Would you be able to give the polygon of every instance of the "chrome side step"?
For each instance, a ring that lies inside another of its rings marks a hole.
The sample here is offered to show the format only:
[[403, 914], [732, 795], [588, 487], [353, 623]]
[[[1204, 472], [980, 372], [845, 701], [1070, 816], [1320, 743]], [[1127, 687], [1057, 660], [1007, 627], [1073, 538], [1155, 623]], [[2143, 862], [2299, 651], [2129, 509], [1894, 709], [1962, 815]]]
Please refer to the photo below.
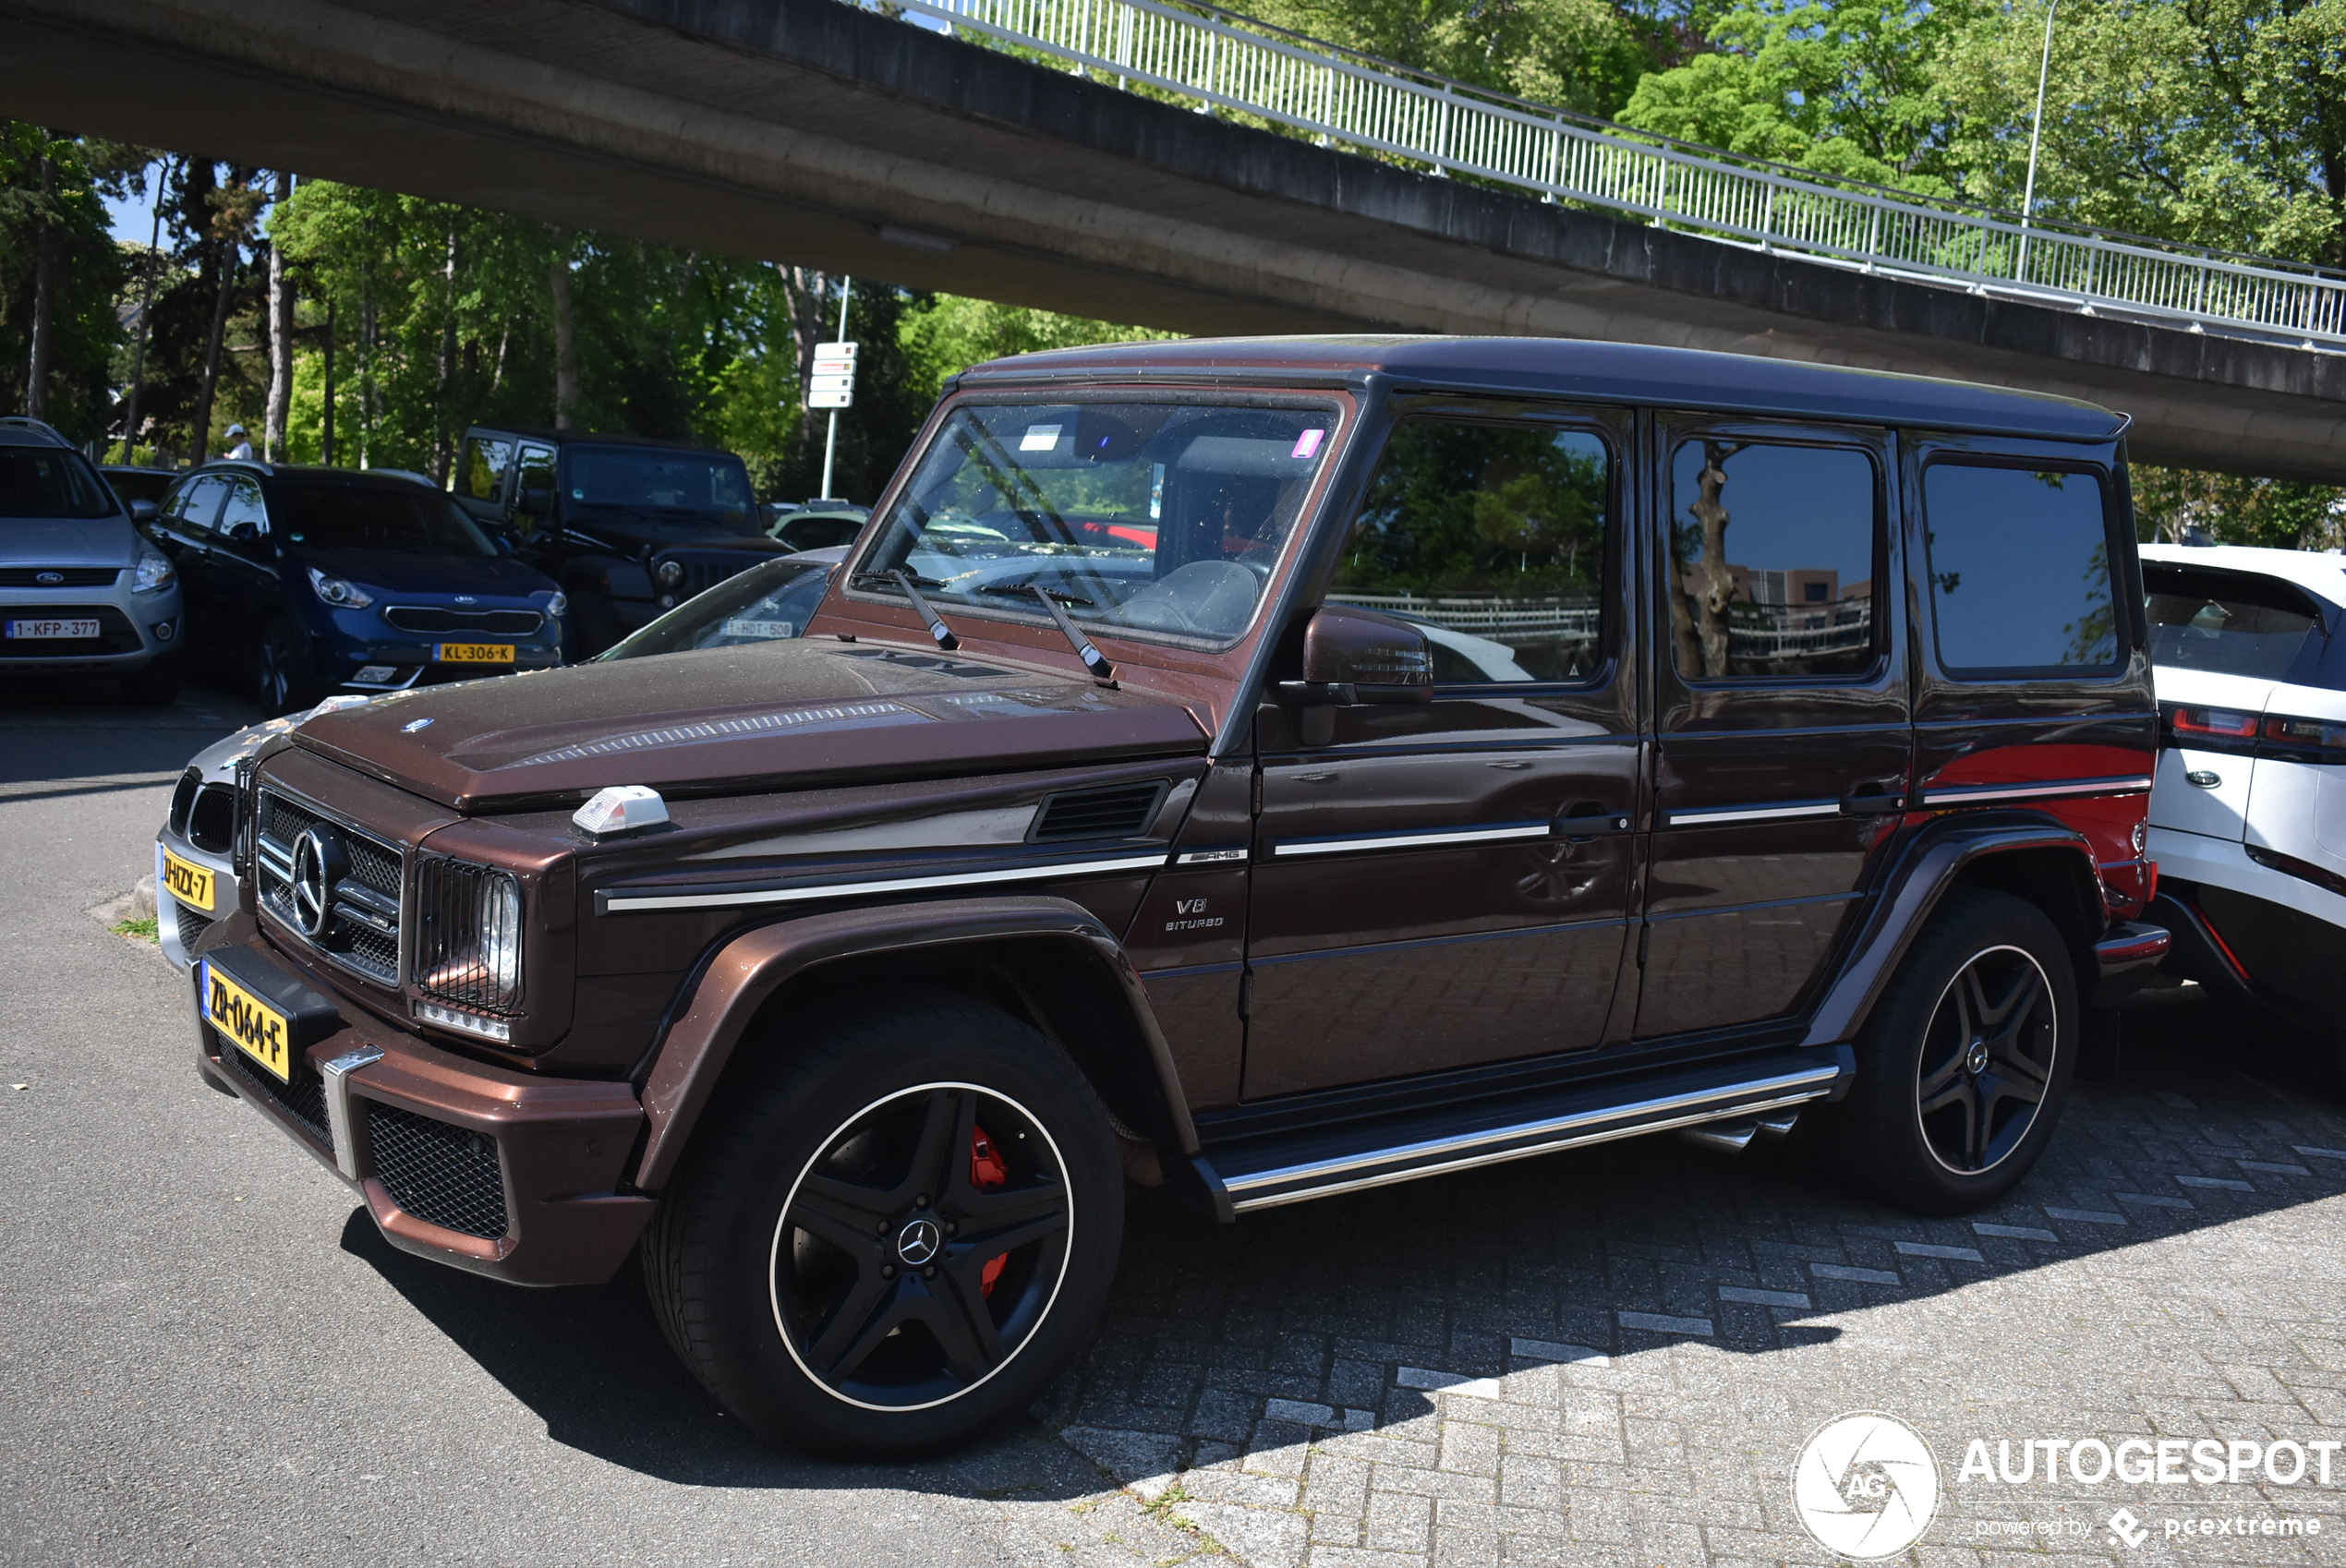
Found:
[[1502, 1105], [1469, 1104], [1352, 1127], [1252, 1139], [1210, 1148], [1192, 1162], [1221, 1217], [1619, 1139], [1714, 1123], [1741, 1123], [1741, 1143], [1796, 1106], [1837, 1093], [1853, 1067], [1846, 1051], [1778, 1052], [1712, 1068], [1645, 1076], [1628, 1082], [1510, 1098]]

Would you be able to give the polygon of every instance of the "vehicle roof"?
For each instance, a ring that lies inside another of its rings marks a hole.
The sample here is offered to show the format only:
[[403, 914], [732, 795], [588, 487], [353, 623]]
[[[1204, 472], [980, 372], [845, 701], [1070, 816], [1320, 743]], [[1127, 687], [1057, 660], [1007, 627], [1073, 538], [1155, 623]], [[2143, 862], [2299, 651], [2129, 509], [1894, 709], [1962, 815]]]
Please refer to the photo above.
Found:
[[958, 380], [962, 387], [1102, 376], [1120, 380], [1227, 375], [1256, 383], [1283, 372], [1301, 380], [1329, 380], [1379, 371], [1399, 386], [1561, 397], [2101, 442], [2122, 435], [2131, 418], [2083, 401], [1947, 380], [1710, 351], [1574, 340], [1359, 334], [1146, 342], [1044, 351], [974, 366]]
[[2335, 604], [2346, 606], [2346, 556], [2335, 553], [2227, 545], [2201, 546], [2154, 544], [2140, 547], [2142, 561], [2255, 573], [2280, 578], [2304, 588]]
[[99, 464], [101, 473], [114, 474], [118, 473], [176, 476], [180, 470], [151, 465], [123, 464]]
[[24, 446], [69, 447], [73, 444], [53, 428], [41, 421], [21, 416], [0, 416], [0, 444]]
[[396, 488], [406, 490], [419, 485], [441, 494], [427, 476], [404, 470], [351, 469], [327, 465], [276, 464], [250, 459], [223, 459], [208, 462], [190, 471], [194, 474], [245, 473], [273, 480], [296, 479], [307, 483], [319, 482], [347, 485], [356, 488]]
[[609, 446], [631, 446], [676, 451], [689, 451], [731, 456], [737, 455], [721, 447], [685, 440], [568, 429], [555, 430], [518, 425], [478, 425], [467, 428], [466, 436], [480, 434], [512, 436], [558, 447], [572, 444]]

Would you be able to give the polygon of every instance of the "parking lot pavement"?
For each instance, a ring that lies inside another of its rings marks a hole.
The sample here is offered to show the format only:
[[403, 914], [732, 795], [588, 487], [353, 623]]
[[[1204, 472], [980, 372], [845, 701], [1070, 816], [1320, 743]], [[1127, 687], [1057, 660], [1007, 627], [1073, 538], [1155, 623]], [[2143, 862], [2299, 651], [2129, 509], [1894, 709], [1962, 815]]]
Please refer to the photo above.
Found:
[[[2346, 1562], [2346, 1448], [2332, 1453], [2332, 1483], [2181, 1485], [1984, 1480], [1964, 1462], [1975, 1437], [2018, 1470], [2028, 1439], [2346, 1442], [2346, 1109], [2309, 1044], [2185, 992], [2162, 995], [2135, 1018], [2121, 1078], [2083, 1086], [2044, 1166], [1995, 1214], [1924, 1222], [1818, 1182], [1780, 1150], [1723, 1156], [1664, 1139], [1625, 1143], [1260, 1214], [1225, 1231], [1140, 1200], [1108, 1324], [1081, 1369], [1031, 1421], [973, 1452], [920, 1466], [833, 1466], [767, 1451], [738, 1434], [672, 1362], [630, 1279], [597, 1290], [521, 1293], [389, 1251], [337, 1182], [248, 1111], [194, 1082], [178, 980], [151, 949], [113, 935], [86, 913], [151, 868], [150, 845], [179, 760], [250, 709], [199, 688], [176, 709], [147, 715], [68, 691], [0, 698], [0, 1563], [343, 1562], [1155, 1563], [1222, 1556], [1263, 1568], [1542, 1562], [1662, 1565], [1826, 1561], [1794, 1513], [1793, 1459], [1820, 1423], [1857, 1409], [1900, 1417], [1929, 1441], [1942, 1484], [1936, 1521], [1901, 1562]], [[2231, 1520], [2228, 1538], [2166, 1539], [2166, 1521]], [[2257, 1534], [2266, 1520], [2319, 1523], [2319, 1536]]]
[[[2026, 1485], [1961, 1474], [1972, 1438], [2020, 1473], [2026, 1440], [2210, 1439], [2346, 1444], [2346, 1109], [2312, 1046], [2186, 991], [2161, 995], [2133, 1016], [2121, 1077], [2081, 1086], [2049, 1157], [2006, 1204], [1977, 1217], [1924, 1221], [1822, 1184], [1783, 1151], [1719, 1154], [1663, 1138], [1618, 1144], [1263, 1213], [1222, 1233], [1164, 1215], [1135, 1225], [1112, 1319], [1089, 1364], [1066, 1438], [1262, 1567], [1530, 1563], [1678, 1565], [1829, 1561], [1794, 1514], [1794, 1460], [1811, 1431], [1843, 1413], [1877, 1410], [1904, 1419], [1930, 1443], [1942, 1482], [1937, 1518], [1907, 1561], [1939, 1565], [2024, 1562], [2346, 1562], [2346, 1445], [2332, 1454], [2330, 1483], [2231, 1484], [2042, 1484], [2042, 1460]], [[2228, 1537], [2164, 1538], [2165, 1520], [2231, 1519]], [[2122, 1546], [2108, 1521], [2124, 1506], [2150, 1534]], [[2316, 1536], [2244, 1534], [2294, 1516]]]

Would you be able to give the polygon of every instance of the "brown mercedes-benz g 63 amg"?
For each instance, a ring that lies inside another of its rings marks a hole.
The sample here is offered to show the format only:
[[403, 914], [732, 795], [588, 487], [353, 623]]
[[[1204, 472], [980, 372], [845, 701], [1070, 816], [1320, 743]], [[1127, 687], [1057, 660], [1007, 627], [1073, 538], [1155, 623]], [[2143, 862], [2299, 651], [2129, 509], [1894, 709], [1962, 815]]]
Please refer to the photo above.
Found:
[[956, 1441], [1028, 1403], [1084, 1341], [1110, 1285], [1127, 1180], [1173, 1185], [1221, 1216], [1663, 1128], [1785, 1129], [1871, 1193], [1929, 1213], [1992, 1203], [2043, 1152], [2075, 1068], [2083, 1021], [2158, 961], [2167, 935], [2135, 921], [2153, 887], [2142, 846], [2156, 732], [2120, 416], [2072, 401], [1808, 365], [1599, 344], [1362, 337], [1143, 344], [1045, 354], [974, 368], [950, 388], [803, 637], [409, 693], [308, 720], [240, 770], [242, 909], [198, 945], [201, 1067], [340, 1172], [396, 1246], [499, 1279], [544, 1285], [607, 1280], [635, 1248], [672, 1345], [725, 1405], [768, 1435], [841, 1453], [899, 1453]]

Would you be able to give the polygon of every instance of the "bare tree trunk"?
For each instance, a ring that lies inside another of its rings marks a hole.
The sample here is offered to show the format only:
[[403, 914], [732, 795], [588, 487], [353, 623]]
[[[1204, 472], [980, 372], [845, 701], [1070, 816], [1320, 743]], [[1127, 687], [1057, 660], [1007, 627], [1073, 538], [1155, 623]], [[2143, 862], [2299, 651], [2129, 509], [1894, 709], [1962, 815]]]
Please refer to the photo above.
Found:
[[371, 439], [377, 419], [375, 363], [378, 333], [378, 315], [371, 287], [372, 269], [370, 261], [361, 267], [360, 399], [359, 466], [363, 469], [371, 466]]
[[[812, 269], [777, 265], [791, 309], [791, 322], [797, 359], [797, 379], [802, 412], [810, 385], [816, 348], [825, 339], [828, 296], [830, 291], [828, 277]], [[798, 441], [802, 461], [812, 463], [820, 422], [806, 412], [799, 422]]]
[[445, 488], [453, 460], [453, 440], [449, 427], [448, 405], [456, 356], [455, 281], [457, 267], [457, 231], [452, 221], [446, 234], [443, 270], [443, 327], [437, 365], [437, 388], [435, 401], [435, 436], [434, 481]]
[[1724, 549], [1724, 535], [1732, 516], [1721, 499], [1727, 478], [1723, 465], [1742, 445], [1706, 441], [1704, 466], [1698, 476], [1699, 497], [1687, 508], [1702, 526], [1702, 553], [1693, 571], [1695, 601], [1699, 611], [1702, 674], [1715, 679], [1729, 674], [1729, 609], [1735, 589]]
[[151, 246], [144, 261], [139, 324], [126, 413], [122, 461], [127, 464], [133, 462], [139, 424], [139, 407], [143, 383], [144, 357], [151, 332], [151, 320], [156, 273], [158, 270], [163, 184], [168, 176], [169, 159], [159, 160], [151, 211]]
[[575, 318], [569, 267], [567, 235], [557, 234], [558, 252], [550, 267], [549, 283], [552, 301], [555, 344], [556, 376], [553, 424], [556, 429], [571, 429], [580, 395], [580, 376], [575, 337]]
[[216, 281], [213, 312], [208, 333], [205, 356], [192, 422], [192, 462], [200, 464], [208, 456], [210, 430], [221, 354], [234, 281], [238, 245], [232, 235], [224, 234], [214, 241]]
[[35, 217], [33, 283], [34, 297], [25, 401], [26, 412], [31, 418], [47, 419], [46, 399], [54, 339], [54, 166], [45, 149], [46, 131], [42, 132], [45, 147], [39, 163], [41, 195]]
[[[294, 366], [293, 347], [296, 291], [286, 273], [282, 247], [272, 237], [267, 270], [270, 370], [270, 383], [264, 417], [263, 455], [268, 461], [284, 461], [288, 457], [287, 434]], [[293, 193], [293, 175], [281, 170], [277, 176], [272, 199], [282, 205]]]
[[323, 331], [323, 386], [320, 464], [331, 466], [335, 461], [335, 404], [336, 392], [334, 370], [336, 302], [330, 294], [326, 303], [326, 316]]

